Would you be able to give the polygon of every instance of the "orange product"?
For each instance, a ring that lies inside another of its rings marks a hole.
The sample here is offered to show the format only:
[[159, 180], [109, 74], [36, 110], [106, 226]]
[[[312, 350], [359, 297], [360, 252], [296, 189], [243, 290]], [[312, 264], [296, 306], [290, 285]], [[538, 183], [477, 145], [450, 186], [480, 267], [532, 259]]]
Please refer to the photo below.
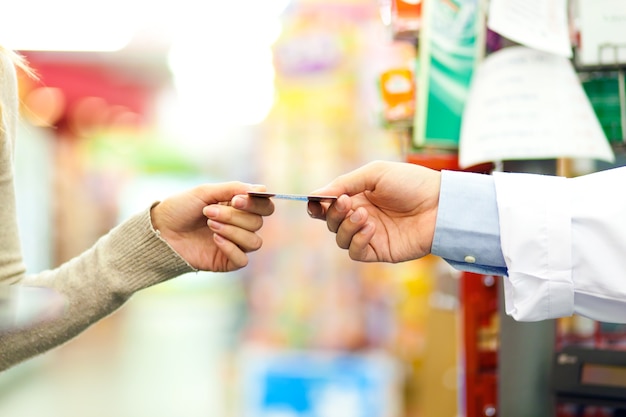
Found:
[[380, 77], [380, 85], [383, 104], [384, 119], [388, 122], [393, 122], [409, 120], [413, 119], [415, 107], [415, 85], [413, 77], [413, 72], [407, 68], [394, 68], [383, 72]]
[[421, 25], [422, 0], [392, 0], [392, 25], [396, 38], [416, 38]]

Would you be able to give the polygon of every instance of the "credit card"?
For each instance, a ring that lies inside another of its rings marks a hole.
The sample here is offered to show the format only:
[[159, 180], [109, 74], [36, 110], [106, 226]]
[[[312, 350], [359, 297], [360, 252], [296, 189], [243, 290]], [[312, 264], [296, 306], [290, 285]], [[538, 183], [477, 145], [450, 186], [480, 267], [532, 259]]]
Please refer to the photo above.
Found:
[[274, 198], [287, 200], [304, 201], [313, 201], [315, 202], [328, 201], [332, 202], [338, 198], [335, 196], [312, 195], [296, 194], [285, 194], [265, 192], [248, 192], [248, 195], [252, 197], [270, 198]]

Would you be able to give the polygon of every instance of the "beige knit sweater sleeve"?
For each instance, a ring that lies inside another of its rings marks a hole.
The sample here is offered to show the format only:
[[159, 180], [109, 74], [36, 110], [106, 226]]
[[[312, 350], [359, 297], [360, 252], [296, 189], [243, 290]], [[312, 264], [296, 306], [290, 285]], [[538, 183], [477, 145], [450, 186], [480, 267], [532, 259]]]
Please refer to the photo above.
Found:
[[191, 267], [168, 246], [153, 230], [148, 209], [138, 214], [100, 238], [94, 246], [79, 256], [56, 269], [28, 275], [23, 263], [17, 225], [12, 159], [18, 113], [18, 100], [16, 76], [14, 63], [0, 48], [0, 280], [2, 284], [52, 287], [67, 299], [67, 308], [64, 315], [33, 327], [0, 333], [0, 371], [59, 345], [77, 335], [98, 320], [113, 312], [139, 290], [191, 271]]

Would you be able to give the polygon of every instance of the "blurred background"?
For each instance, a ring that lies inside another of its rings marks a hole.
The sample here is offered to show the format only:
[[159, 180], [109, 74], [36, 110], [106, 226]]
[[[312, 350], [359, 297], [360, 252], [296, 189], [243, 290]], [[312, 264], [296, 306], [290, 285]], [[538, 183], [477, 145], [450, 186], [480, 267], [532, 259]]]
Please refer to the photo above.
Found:
[[[19, 0], [3, 4], [0, 44], [22, 53], [39, 76], [38, 81], [19, 73], [21, 116], [15, 152], [18, 217], [28, 271], [33, 273], [58, 266], [90, 247], [103, 233], [153, 202], [200, 183], [236, 180], [263, 184], [278, 193], [309, 193], [343, 173], [376, 159], [405, 161], [442, 169], [460, 169], [461, 124], [475, 68], [508, 47], [524, 45], [531, 55], [551, 43], [528, 43], [537, 35], [557, 38], [567, 54], [558, 59], [570, 76], [564, 88], [558, 71], [532, 72], [516, 64], [499, 68], [492, 77], [494, 105], [477, 106], [489, 134], [495, 123], [494, 147], [504, 150], [512, 120], [552, 127], [519, 139], [523, 149], [559, 153], [502, 154], [496, 162], [489, 146], [476, 140], [474, 150], [488, 152], [487, 162], [462, 169], [487, 173], [498, 170], [571, 176], [626, 164], [626, 40], [623, 29], [626, 2], [613, 0], [532, 1], [528, 0], [162, 0], [57, 0], [51, 1]], [[608, 397], [605, 389], [590, 403], [569, 394], [561, 398], [553, 380], [571, 381], [570, 373], [553, 360], [565, 347], [594, 347], [597, 356], [626, 362], [626, 328], [577, 316], [534, 323], [517, 323], [503, 312], [501, 277], [458, 272], [436, 257], [394, 265], [353, 263], [320, 221], [310, 219], [302, 202], [277, 200], [275, 214], [264, 221], [262, 249], [250, 255], [249, 265], [238, 272], [189, 274], [138, 293], [118, 311], [59, 348], [0, 374], [0, 417], [481, 417], [624, 416], [626, 391]], [[586, 154], [586, 139], [615, 156], [614, 162]], [[614, 54], [609, 62], [581, 59], [588, 54], [599, 59], [605, 47]], [[596, 123], [597, 136], [577, 126], [580, 121]], [[487, 17], [504, 22], [496, 33]]]
[[[262, 183], [275, 192], [308, 193], [347, 171], [375, 159], [402, 160], [407, 136], [383, 123], [378, 75], [391, 67], [414, 67], [415, 45], [392, 37], [380, 0], [173, 1], [113, 0], [106, 2], [67, 0], [44, 2], [23, 0], [4, 5], [0, 42], [22, 53], [40, 77], [36, 81], [20, 74], [22, 117], [16, 148], [18, 206], [27, 267], [31, 273], [57, 266], [80, 253], [116, 224], [159, 199], [199, 183], [234, 180]], [[454, 408], [457, 392], [454, 307], [455, 274], [433, 258], [399, 265], [360, 264], [350, 261], [323, 224], [308, 217], [304, 203], [276, 200], [276, 211], [261, 231], [265, 246], [251, 255], [248, 268], [228, 274], [197, 273], [140, 292], [121, 309], [64, 346], [0, 374], [0, 416], [45, 417], [356, 416], [414, 416], [429, 385], [442, 396], [429, 398], [441, 407]], [[430, 328], [436, 355], [426, 342], [432, 305], [450, 326]], [[424, 378], [424, 359], [430, 355], [438, 378]], [[432, 279], [443, 275], [439, 285], [450, 287], [433, 299]]]

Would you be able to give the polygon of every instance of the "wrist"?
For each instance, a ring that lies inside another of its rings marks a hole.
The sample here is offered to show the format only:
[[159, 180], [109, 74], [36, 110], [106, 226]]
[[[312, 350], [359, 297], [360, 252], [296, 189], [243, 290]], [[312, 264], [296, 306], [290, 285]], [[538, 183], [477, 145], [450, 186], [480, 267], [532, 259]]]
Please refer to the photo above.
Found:
[[441, 172], [437, 171], [431, 182], [433, 190], [430, 194], [432, 197], [427, 214], [427, 219], [426, 226], [427, 224], [426, 240], [427, 244], [426, 253], [431, 254], [436, 229], [439, 206], [441, 183]]
[[168, 228], [164, 219], [166, 215], [164, 214], [163, 209], [163, 202], [157, 201], [151, 206], [150, 211], [150, 219], [153, 230], [160, 238], [164, 240], [171, 245], [172, 241], [173, 241], [170, 229]]

